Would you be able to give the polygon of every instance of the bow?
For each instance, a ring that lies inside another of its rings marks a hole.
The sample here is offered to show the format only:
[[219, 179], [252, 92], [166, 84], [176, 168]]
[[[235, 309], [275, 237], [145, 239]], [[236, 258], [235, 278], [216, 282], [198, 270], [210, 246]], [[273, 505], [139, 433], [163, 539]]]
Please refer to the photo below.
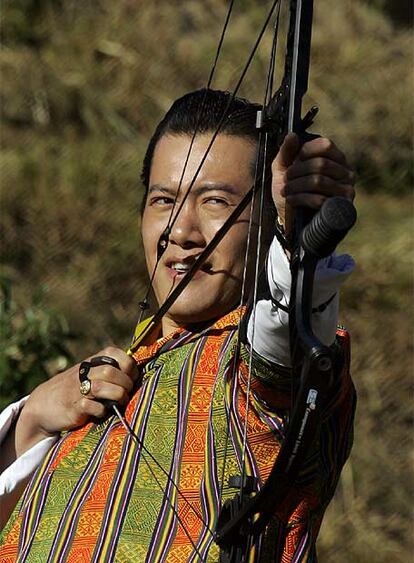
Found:
[[[332, 198], [312, 220], [304, 210], [296, 212], [292, 238], [289, 242], [292, 254], [291, 264], [292, 284], [289, 314], [291, 337], [292, 377], [295, 387], [295, 402], [286, 436], [270, 475], [260, 490], [254, 493], [249, 488], [249, 483], [243, 474], [240, 483], [240, 492], [223, 506], [214, 535], [221, 550], [221, 560], [230, 563], [244, 562], [249, 546], [265, 529], [277, 506], [285, 502], [305, 458], [320, 418], [325, 396], [334, 384], [333, 353], [331, 349], [321, 344], [312, 332], [311, 323], [312, 308], [311, 297], [315, 269], [319, 259], [330, 254], [355, 221], [355, 214], [352, 204], [341, 198]], [[279, 148], [287, 132], [296, 132], [305, 140], [306, 132], [316, 112], [315, 107], [302, 119], [302, 100], [307, 88], [309, 69], [313, 0], [289, 0], [290, 14], [287, 38], [284, 76], [276, 93], [266, 98], [263, 111], [258, 113], [258, 128], [260, 132], [260, 154], [264, 158]], [[130, 350], [131, 354], [158, 326], [160, 321], [206, 259], [223, 238], [255, 194], [264, 189], [268, 179], [264, 161], [262, 178], [256, 178], [254, 184], [184, 277], [139, 334], [135, 337]], [[168, 243], [168, 227], [159, 244], [160, 255]], [[270, 64], [267, 92], [271, 92], [273, 68]], [[263, 29], [263, 33], [276, 5], [281, 3], [277, 0], [273, 4]], [[213, 136], [210, 147], [219, 133], [219, 127]], [[252, 56], [261, 38], [259, 34]], [[272, 49], [273, 64], [276, 49]], [[275, 28], [277, 38], [278, 24]], [[274, 146], [268, 146], [273, 140]], [[234, 91], [238, 89], [241, 79]]]
[[[288, 495], [294, 485], [319, 424], [322, 410], [327, 395], [335, 384], [334, 353], [332, 349], [322, 344], [313, 333], [311, 324], [312, 310], [312, 294], [315, 270], [319, 259], [329, 256], [356, 221], [356, 213], [352, 204], [344, 198], [333, 198], [326, 201], [314, 218], [308, 210], [300, 209], [296, 212], [291, 240], [286, 243], [292, 252], [291, 263], [292, 282], [289, 309], [292, 376], [294, 387], [294, 406], [286, 436], [268, 479], [259, 491], [251, 495], [251, 483], [246, 479], [240, 483], [240, 492], [223, 506], [216, 532], [216, 541], [222, 549], [222, 563], [236, 563], [246, 561], [246, 547], [253, 539], [257, 539], [268, 524], [275, 511], [275, 507], [286, 506]], [[315, 137], [305, 133], [318, 109], [314, 107], [301, 119], [302, 99], [307, 90], [309, 67], [312, 22], [313, 0], [290, 1], [290, 17], [285, 64], [285, 72], [281, 85], [261, 116], [260, 127], [276, 135], [278, 148], [288, 132], [296, 132], [303, 142]]]

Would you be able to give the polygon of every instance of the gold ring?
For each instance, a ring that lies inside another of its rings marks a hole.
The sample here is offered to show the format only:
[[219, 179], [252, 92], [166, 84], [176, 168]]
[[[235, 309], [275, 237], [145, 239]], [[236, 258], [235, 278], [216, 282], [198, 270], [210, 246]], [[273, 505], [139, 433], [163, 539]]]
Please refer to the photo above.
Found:
[[91, 381], [88, 379], [84, 379], [80, 384], [80, 393], [85, 396], [89, 394], [91, 390]]

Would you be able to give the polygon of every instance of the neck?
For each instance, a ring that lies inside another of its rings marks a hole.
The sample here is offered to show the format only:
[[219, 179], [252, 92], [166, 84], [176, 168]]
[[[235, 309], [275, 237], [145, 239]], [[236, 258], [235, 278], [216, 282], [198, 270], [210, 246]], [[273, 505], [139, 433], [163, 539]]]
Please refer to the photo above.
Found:
[[175, 331], [182, 326], [173, 319], [170, 318], [166, 316], [164, 316], [162, 320], [162, 332], [161, 336], [164, 337]]
[[211, 319], [201, 322], [196, 322], [192, 323], [186, 322], [179, 322], [170, 317], [164, 316], [162, 320], [162, 332], [160, 336], [164, 337], [170, 334], [180, 328], [184, 328], [186, 330], [194, 333], [198, 333], [209, 326], [213, 324], [220, 317], [215, 317]]

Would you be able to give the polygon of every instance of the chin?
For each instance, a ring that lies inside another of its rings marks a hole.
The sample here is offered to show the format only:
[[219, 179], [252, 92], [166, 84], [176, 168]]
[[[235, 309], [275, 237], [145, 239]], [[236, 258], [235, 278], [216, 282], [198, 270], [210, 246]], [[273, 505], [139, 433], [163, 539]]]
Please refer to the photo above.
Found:
[[192, 325], [206, 322], [212, 320], [218, 316], [218, 312], [208, 309], [210, 308], [194, 308], [190, 306], [186, 307], [173, 307], [169, 312], [169, 317], [175, 321], [179, 326]]
[[225, 307], [222, 305], [218, 307], [217, 303], [203, 304], [198, 301], [198, 303], [195, 297], [193, 300], [186, 300], [182, 303], [176, 303], [170, 310], [168, 315], [177, 325], [182, 326], [195, 325], [200, 323], [204, 323], [215, 320], [233, 308], [231, 306]]

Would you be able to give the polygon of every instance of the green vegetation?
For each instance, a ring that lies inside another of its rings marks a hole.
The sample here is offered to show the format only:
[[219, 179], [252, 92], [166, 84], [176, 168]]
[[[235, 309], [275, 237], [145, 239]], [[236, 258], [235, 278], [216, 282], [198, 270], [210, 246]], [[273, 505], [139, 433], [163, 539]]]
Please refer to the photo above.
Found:
[[11, 399], [24, 396], [31, 392], [33, 388], [52, 374], [62, 371], [74, 363], [74, 359], [66, 345], [73, 337], [70, 333], [65, 319], [58, 313], [49, 309], [45, 303], [44, 296], [39, 292], [33, 296], [33, 304], [25, 309], [21, 307], [13, 300], [11, 280], [4, 276], [0, 281], [0, 289], [2, 296], [0, 304], [0, 336], [2, 344], [0, 348], [0, 385], [1, 389], [0, 406], [0, 411], [9, 404]]
[[[222, 0], [201, 0], [178, 3], [133, 1], [3, 0], [2, 11], [3, 48], [0, 53], [2, 114], [1, 197], [1, 258], [3, 266], [1, 334], [3, 349], [0, 356], [3, 403], [26, 392], [44, 377], [64, 368], [72, 355], [80, 360], [111, 341], [126, 347], [132, 332], [145, 285], [145, 269], [139, 235], [140, 169], [144, 149], [157, 120], [179, 94], [205, 84], [227, 5]], [[409, 194], [412, 187], [412, 38], [400, 10], [402, 2], [345, 0], [341, 2], [317, 0], [308, 106], [316, 102], [322, 108], [315, 129], [336, 139], [359, 171], [358, 225], [344, 245], [356, 258], [358, 267], [342, 298], [343, 319], [353, 335], [353, 373], [359, 396], [354, 450], [323, 528], [320, 543], [321, 562], [401, 562], [410, 560], [410, 510], [411, 478], [407, 456], [412, 446], [409, 402], [412, 373], [412, 201]], [[214, 83], [217, 88], [233, 88], [265, 13], [265, 3], [247, 0], [237, 3]], [[270, 37], [260, 50], [240, 94], [261, 101]]]

